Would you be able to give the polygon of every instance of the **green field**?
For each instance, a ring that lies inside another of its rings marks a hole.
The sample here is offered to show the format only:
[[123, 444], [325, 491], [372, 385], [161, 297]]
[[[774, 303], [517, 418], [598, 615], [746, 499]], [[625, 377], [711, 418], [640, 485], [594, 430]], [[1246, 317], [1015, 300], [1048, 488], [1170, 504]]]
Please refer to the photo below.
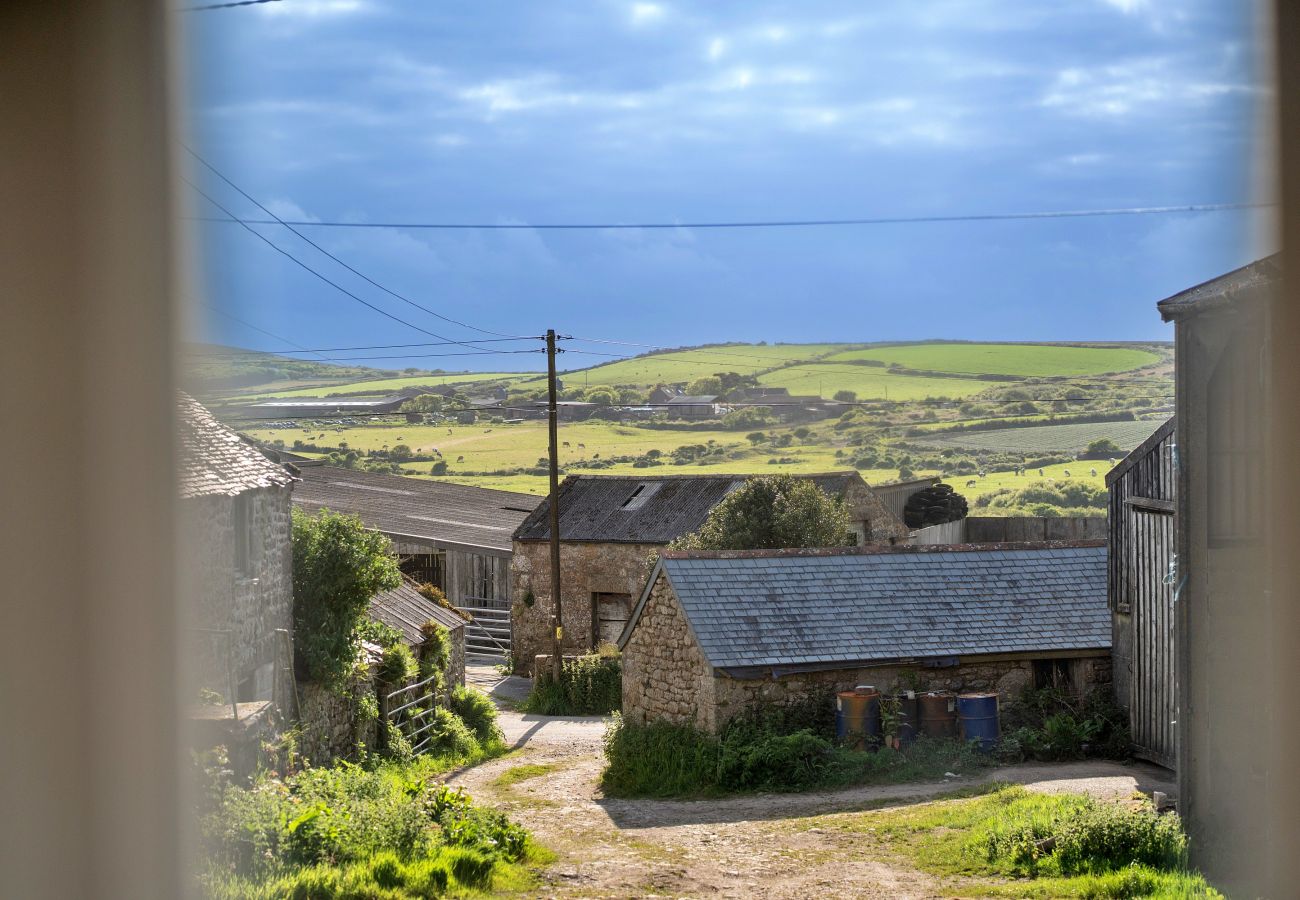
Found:
[[1114, 422], [1078, 423], [1010, 428], [943, 434], [925, 438], [923, 442], [934, 445], [987, 450], [1033, 453], [1081, 451], [1092, 441], [1108, 437], [1126, 452], [1139, 444], [1158, 428], [1163, 420], [1139, 420]]
[[816, 395], [829, 399], [839, 390], [853, 390], [859, 399], [911, 400], [932, 397], [964, 398], [989, 388], [989, 383], [971, 379], [894, 375], [885, 370], [872, 367], [846, 365], [810, 364], [785, 368], [759, 376], [758, 381], [764, 385], [787, 388], [791, 394]]
[[[808, 361], [854, 346], [849, 343], [836, 344], [760, 345], [742, 344], [674, 351], [603, 364], [584, 370], [566, 372], [562, 377], [567, 388], [587, 385], [603, 385], [648, 388], [660, 383], [680, 383], [726, 371], [749, 374], [773, 367]], [[545, 381], [538, 379], [525, 384], [530, 387], [540, 386]]]
[[1151, 352], [1131, 348], [1020, 344], [941, 344], [937, 343], [860, 349], [837, 353], [827, 357], [827, 361], [869, 359], [914, 369], [972, 375], [1005, 375], [1031, 377], [1096, 375], [1105, 373], [1129, 371], [1159, 362], [1162, 357]]
[[513, 380], [530, 377], [530, 373], [487, 372], [483, 373], [454, 373], [435, 375], [421, 375], [317, 385], [313, 387], [260, 392], [240, 396], [241, 399], [326, 396], [330, 394], [345, 394], [366, 392], [378, 394], [389, 393], [409, 387], [470, 384], [475, 382]]
[[[1087, 484], [1098, 487], [1104, 487], [1104, 476], [1111, 467], [1106, 460], [1080, 461], [1043, 467], [1041, 476], [1039, 468], [1027, 469], [1024, 475], [1017, 475], [1012, 471], [986, 473], [986, 477], [951, 475], [944, 481], [971, 501], [980, 496], [1004, 488], [1023, 488], [1037, 481], [1044, 480]], [[971, 515], [997, 515], [997, 510], [972, 510]]]

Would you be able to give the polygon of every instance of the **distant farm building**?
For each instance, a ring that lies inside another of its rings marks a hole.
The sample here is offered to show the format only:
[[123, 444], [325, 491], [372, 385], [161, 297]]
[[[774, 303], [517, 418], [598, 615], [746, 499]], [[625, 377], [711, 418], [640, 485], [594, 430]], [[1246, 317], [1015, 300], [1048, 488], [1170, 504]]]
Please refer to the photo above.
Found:
[[1116, 701], [1128, 711], [1135, 754], [1168, 767], [1174, 768], [1178, 711], [1175, 665], [1173, 580], [1170, 576], [1174, 550], [1174, 518], [1176, 499], [1174, 452], [1175, 420], [1171, 418], [1105, 475], [1109, 493], [1109, 601], [1113, 618], [1112, 652]]
[[[648, 573], [648, 559], [674, 539], [696, 530], [719, 503], [752, 476], [735, 475], [642, 477], [638, 476], [575, 475], [564, 478], [559, 493], [564, 641], [565, 652], [585, 652], [619, 637]], [[549, 618], [551, 614], [549, 502], [548, 498], [520, 525], [514, 536], [514, 600], [512, 612], [516, 670], [529, 671], [535, 655], [550, 651]], [[899, 518], [884, 505], [856, 471], [804, 476], [828, 494], [844, 500], [858, 543], [905, 541], [909, 533]]]
[[630, 722], [669, 721], [713, 731], [751, 707], [823, 697], [865, 682], [889, 692], [912, 683], [924, 690], [991, 691], [1008, 703], [1029, 685], [1067, 687], [1079, 692], [1109, 686], [1111, 626], [1106, 604], [1106, 552], [1103, 541], [1077, 545], [912, 547], [707, 553], [668, 551], [661, 556], [619, 640], [623, 666], [623, 715]]
[[466, 651], [469, 656], [499, 658], [509, 653], [511, 641], [510, 618], [512, 535], [539, 502], [531, 495], [299, 462], [301, 481], [292, 500], [297, 508], [313, 513], [323, 509], [358, 515], [367, 526], [388, 536], [394, 543], [403, 571], [417, 582], [431, 584], [441, 589], [452, 604], [475, 617], [466, 632]]
[[238, 410], [241, 415], [252, 418], [306, 418], [345, 415], [389, 413], [397, 412], [408, 397], [402, 394], [377, 398], [280, 398], [247, 405]]
[[714, 395], [679, 395], [667, 400], [667, 416], [671, 419], [682, 419], [686, 420], [715, 418], [719, 413], [718, 397]]

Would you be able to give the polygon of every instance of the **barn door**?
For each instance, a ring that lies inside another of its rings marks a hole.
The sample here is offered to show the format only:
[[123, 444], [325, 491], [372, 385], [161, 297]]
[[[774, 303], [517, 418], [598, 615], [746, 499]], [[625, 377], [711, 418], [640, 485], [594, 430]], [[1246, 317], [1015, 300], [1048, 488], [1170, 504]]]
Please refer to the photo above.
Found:
[[630, 616], [632, 601], [631, 595], [626, 593], [606, 593], [598, 592], [592, 594], [593, 636], [593, 649], [598, 649], [602, 644], [616, 643], [621, 635]]
[[1173, 586], [1168, 577], [1174, 544], [1174, 517], [1171, 512], [1130, 505], [1125, 508], [1127, 545], [1134, 550], [1128, 556], [1133, 633], [1130, 723], [1135, 754], [1170, 768], [1175, 766], [1177, 703], [1174, 630]]

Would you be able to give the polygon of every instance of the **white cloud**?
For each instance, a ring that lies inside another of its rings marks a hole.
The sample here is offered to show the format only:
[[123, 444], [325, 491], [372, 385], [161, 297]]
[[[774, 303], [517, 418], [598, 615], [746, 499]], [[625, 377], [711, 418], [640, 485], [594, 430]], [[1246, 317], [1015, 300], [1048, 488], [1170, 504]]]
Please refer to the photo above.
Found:
[[727, 47], [727, 41], [720, 37], [715, 37], [709, 43], [707, 49], [707, 58], [712, 62], [717, 62], [726, 53]]
[[1070, 68], [1059, 71], [1040, 102], [1045, 107], [1060, 109], [1067, 114], [1090, 118], [1121, 118], [1156, 107], [1184, 106], [1198, 104], [1226, 94], [1251, 91], [1249, 85], [1191, 77], [1185, 72], [1177, 71], [1167, 58], [1151, 58], [1089, 69]]
[[266, 206], [275, 217], [292, 221], [319, 221], [318, 217], [307, 213], [297, 204], [286, 198], [275, 198], [266, 202]]
[[253, 7], [266, 16], [283, 18], [310, 17], [316, 18], [352, 14], [365, 9], [367, 5], [363, 0], [285, 0], [285, 2], [274, 2], [257, 5]]
[[660, 4], [649, 2], [636, 2], [631, 5], [630, 12], [631, 21], [634, 26], [645, 26], [654, 24], [662, 20], [666, 14], [666, 9]]
[[1127, 15], [1141, 11], [1149, 5], [1147, 0], [1102, 0], [1105, 4], [1114, 8]]

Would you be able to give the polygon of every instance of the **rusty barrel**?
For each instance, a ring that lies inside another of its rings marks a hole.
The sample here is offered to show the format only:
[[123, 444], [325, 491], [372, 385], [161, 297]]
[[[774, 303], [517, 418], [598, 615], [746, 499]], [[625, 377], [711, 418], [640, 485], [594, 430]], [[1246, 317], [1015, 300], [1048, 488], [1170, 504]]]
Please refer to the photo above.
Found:
[[973, 692], [957, 695], [957, 708], [961, 738], [965, 741], [978, 741], [980, 750], [989, 751], [994, 747], [999, 737], [999, 718], [998, 695], [994, 693]]
[[836, 736], [844, 744], [855, 749], [873, 749], [879, 745], [881, 736], [880, 702], [881, 692], [867, 686], [860, 686], [852, 691], [839, 692], [836, 696]]
[[933, 738], [956, 738], [958, 734], [958, 720], [956, 708], [956, 695], [950, 691], [928, 691], [918, 696], [920, 733]]

